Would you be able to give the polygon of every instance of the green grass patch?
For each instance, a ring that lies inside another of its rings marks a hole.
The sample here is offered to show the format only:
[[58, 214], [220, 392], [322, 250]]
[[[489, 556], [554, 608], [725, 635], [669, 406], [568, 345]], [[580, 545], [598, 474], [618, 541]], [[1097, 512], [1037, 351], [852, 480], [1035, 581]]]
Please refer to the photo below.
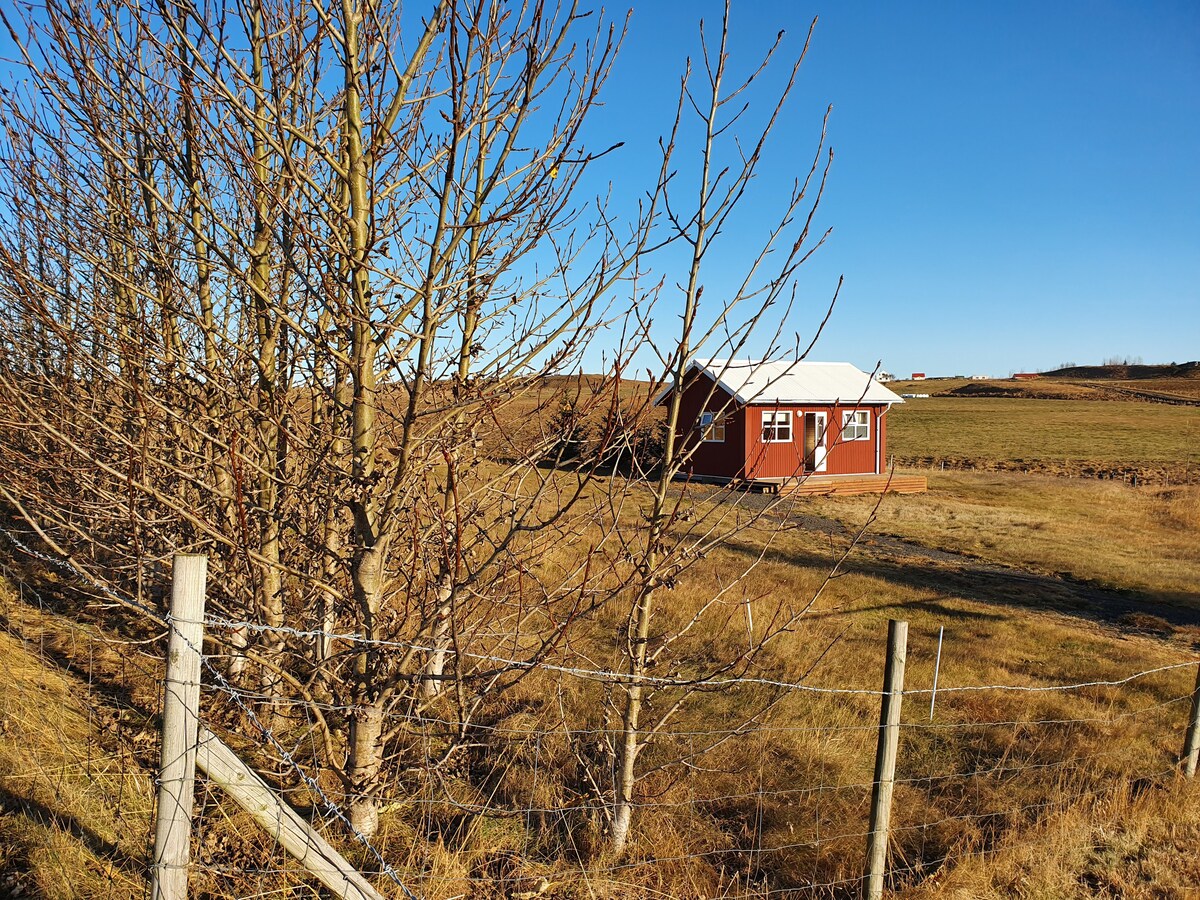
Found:
[[1200, 469], [1200, 408], [1173, 406], [1132, 401], [1054, 401], [1029, 399], [932, 397], [910, 400], [889, 412], [888, 450], [900, 457], [964, 457], [998, 461], [1030, 460], [1119, 464], [1191, 463]]

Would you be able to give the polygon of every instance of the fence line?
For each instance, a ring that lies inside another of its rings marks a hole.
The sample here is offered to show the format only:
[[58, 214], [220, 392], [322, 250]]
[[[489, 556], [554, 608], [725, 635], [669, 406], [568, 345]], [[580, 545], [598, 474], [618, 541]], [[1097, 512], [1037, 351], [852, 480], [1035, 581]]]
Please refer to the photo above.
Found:
[[[880, 689], [820, 687], [797, 682], [757, 677], [696, 679], [635, 676], [612, 670], [560, 665], [546, 662], [443, 648], [412, 641], [375, 639], [352, 633], [279, 626], [206, 614], [203, 620], [204, 627], [292, 637], [304, 640], [313, 640], [320, 637], [381, 649], [412, 650], [429, 653], [443, 651], [449, 656], [456, 655], [479, 662], [488, 662], [516, 669], [527, 668], [570, 675], [607, 684], [630, 683], [670, 687], [725, 687], [742, 685], [773, 687], [801, 692], [837, 696], [857, 696], [880, 697], [886, 692]], [[1115, 680], [1101, 680], [1053, 685], [1030, 685], [996, 684], [947, 686], [938, 684], [937, 694], [994, 691], [1024, 693], [1047, 693], [1072, 691], [1100, 687], [1119, 687], [1158, 673], [1197, 666], [1198, 659], [1150, 668]], [[7, 529], [0, 526], [0, 532], [25, 553], [84, 579], [111, 599], [145, 614], [161, 625], [165, 621], [160, 613], [100, 582], [72, 564], [35, 550], [19, 540]], [[926, 696], [934, 693], [934, 688], [913, 688], [905, 691], [905, 695]]]
[[[1130, 768], [1130, 754], [1114, 740], [1110, 750], [1039, 761], [1038, 733], [1072, 733], [1075, 728], [1141, 725], [1161, 735], [1150, 742], [1157, 747], [1179, 740], [1196, 715], [1165, 720], [1188, 700], [1195, 706], [1200, 687], [1187, 694], [1155, 682], [1147, 697], [1120, 689], [1197, 665], [1190, 661], [1150, 668], [1120, 678], [1053, 685], [938, 685], [937, 694], [990, 693], [995, 695], [1069, 693], [1095, 688], [1115, 689], [1107, 715], [1085, 715], [1074, 718], [1020, 717], [928, 723], [899, 720], [901, 769], [893, 784], [926, 799], [913, 820], [902, 817], [891, 826], [892, 842], [909, 848], [887, 868], [889, 883], [897, 886], [958, 861], [1017, 847], [1023, 828], [1036, 827], [1050, 813], [1101, 797], [1136, 779], [1162, 779], [1178, 771], [1177, 765]], [[545, 880], [634, 877], [667, 866], [695, 864], [738, 874], [741, 896], [845, 895], [867, 883], [844, 845], [865, 840], [873, 829], [853, 826], [878, 779], [832, 779], [823, 769], [815, 784], [792, 786], [760, 778], [758, 791], [745, 783], [752, 775], [741, 772], [738, 790], [714, 790], [703, 796], [645, 795], [634, 805], [641, 814], [693, 810], [698, 815], [721, 817], [723, 807], [745, 807], [758, 800], [758, 829], [719, 846], [694, 846], [609, 864], [532, 865], [536, 852], [511, 871], [454, 874], [454, 879], [465, 884], [520, 887], [536, 875]], [[362, 871], [393, 883], [411, 900], [420, 896], [421, 885], [438, 876], [428, 863], [396, 860], [394, 841], [378, 845], [354, 832], [341, 805], [348, 795], [326, 788], [310, 773], [316, 762], [303, 758], [259, 718], [255, 706], [270, 696], [232, 684], [212, 656], [203, 659], [206, 698], [223, 698], [253, 727], [261, 740], [316, 800], [322, 822], [353, 834], [372, 864]], [[570, 804], [537, 802], [535, 777], [526, 802], [493, 794], [483, 803], [461, 803], [429, 772], [415, 780], [416, 789], [385, 794], [381, 800], [414, 810], [436, 832], [434, 820], [450, 806], [478, 817], [552, 819], [569, 828], [582, 817], [605, 811], [601, 798]], [[955, 734], [971, 735], [986, 730], [1012, 730], [1014, 744], [999, 758], [968, 767], [942, 771], [932, 756], [926, 775], [903, 769], [908, 741], [942, 741]], [[751, 730], [685, 727], [663, 733], [671, 739], [726, 737], [763, 742], [792, 735], [828, 742], [836, 738], [878, 732], [879, 726], [848, 723], [820, 726], [775, 725], [767, 722]], [[537, 775], [543, 740], [596, 739], [620, 732], [612, 728], [554, 729], [481, 722], [470, 729], [481, 738], [524, 740], [537, 747], [533, 772]], [[828, 688], [761, 678], [728, 679], [716, 685], [768, 685], [801, 694], [827, 695], [836, 703], [862, 703], [887, 694], [880, 690]], [[196, 862], [197, 869], [228, 878], [295, 879], [295, 870], [286, 866], [234, 867]], [[64, 764], [33, 774], [0, 772], [0, 787], [52, 774], [58, 779], [89, 778], [88, 763]], [[393, 713], [389, 720], [419, 727], [431, 740], [459, 725], [448, 719]], [[792, 840], [761, 825], [763, 804], [771, 805], [773, 818], [790, 808], [800, 833]], [[992, 809], [985, 788], [1021, 784], [1031, 801]], [[612, 684], [614, 673], [581, 667], [539, 666], [565, 676]], [[943, 848], [910, 842], [957, 824], [964, 843]], [[206, 615], [203, 624], [222, 628], [254, 625]], [[1035, 793], [1050, 789], [1038, 778], [1053, 771], [1055, 794], [1046, 800]], [[811, 866], [812, 876], [802, 883], [781, 873]], [[313, 632], [255, 626], [255, 630], [302, 636]], [[970, 844], [976, 824], [988, 825], [981, 845]], [[695, 682], [669, 679], [646, 679], [658, 685], [689, 686]], [[303, 711], [308, 702], [285, 698], [280, 707]], [[329, 712], [353, 712], [356, 706], [315, 705]], [[990, 836], [997, 816], [1015, 823]], [[404, 642], [376, 642], [378, 646], [414, 647]], [[822, 859], [822, 853], [843, 855], [841, 862]], [[849, 828], [829, 828], [830, 815]], [[1163, 749], [1150, 762], [1175, 755]], [[825, 830], [821, 831], [822, 801], [826, 808]], [[868, 761], [860, 758], [854, 768], [862, 772]], [[525, 852], [533, 847], [526, 827]], [[904, 690], [922, 696], [930, 690]]]
[[[725, 687], [745, 685], [782, 688], [799, 692], [837, 696], [882, 697], [886, 692], [879, 689], [820, 687], [798, 682], [751, 676], [736, 678], [675, 678], [651, 676], [636, 676], [612, 670], [567, 666], [541, 661], [534, 662], [498, 655], [458, 650], [457, 656], [479, 662], [488, 662], [516, 669], [527, 668], [574, 676], [607, 684], [638, 684], [667, 687]], [[272, 626], [246, 621], [210, 616], [205, 619], [205, 626], [287, 636], [311, 640], [321, 636], [379, 649], [412, 650], [429, 653], [438, 652], [440, 648], [412, 641], [370, 639], [354, 634], [297, 629], [287, 626]], [[938, 686], [935, 693], [946, 694], [990, 691], [1024, 693], [1042, 693], [1065, 692], [1100, 687], [1119, 687], [1154, 674], [1195, 666], [1200, 659], [1149, 668], [1117, 680], [1098, 680], [1057, 685], [1024, 685], [1002, 684]], [[904, 691], [906, 695], [928, 696], [935, 692], [933, 688], [915, 688]], [[456, 653], [451, 649], [443, 651], [449, 656]]]
[[[307, 788], [338, 823], [347, 830], [358, 843], [362, 845], [381, 866], [381, 871], [411, 900], [419, 900], [406, 886], [400, 876], [386, 860], [380, 850], [350, 822], [349, 817], [332, 801], [316, 779], [309, 775], [294, 757], [275, 736], [272, 730], [262, 722], [253, 708], [244, 702], [220, 670], [202, 658], [204, 668], [220, 686], [234, 701], [253, 726], [300, 778]], [[198, 646], [196, 652], [201, 652]]]
[[[906, 730], [948, 731], [966, 728], [988, 728], [1012, 726], [1040, 726], [1070, 724], [1111, 724], [1159, 708], [1193, 701], [1194, 691], [1189, 691], [1137, 710], [1089, 717], [986, 720], [963, 722], [928, 722], [917, 720], [903, 722]], [[236, 693], [245, 700], [267, 703], [283, 708], [314, 709], [323, 712], [352, 713], [364, 709], [360, 704], [336, 704], [297, 698], [283, 698], [264, 692], [241, 688]], [[755, 726], [753, 730], [756, 734], [790, 735], [856, 732], [876, 733], [878, 724], [813, 726], [795, 725], [779, 725], [765, 722]], [[448, 734], [457, 734], [461, 723], [431, 715], [422, 715], [390, 710], [383, 717], [390, 721], [419, 723], [423, 728], [440, 727]], [[734, 736], [748, 733], [746, 728], [723, 729], [714, 727], [702, 730], [666, 729], [661, 733], [679, 738], [690, 737]], [[500, 736], [522, 736], [528, 734], [528, 730], [482, 722], [472, 723], [472, 731]], [[622, 733], [617, 727], [571, 728], [571, 735], [575, 737], [613, 736]], [[225, 696], [227, 692], [210, 685], [202, 685], [202, 692], [216, 696]], [[1162, 670], [1146, 670], [1137, 677], [1155, 674]], [[1184, 668], [1198, 665], [1199, 661], [1178, 666]], [[905, 694], [918, 694], [919, 690], [913, 689]]]

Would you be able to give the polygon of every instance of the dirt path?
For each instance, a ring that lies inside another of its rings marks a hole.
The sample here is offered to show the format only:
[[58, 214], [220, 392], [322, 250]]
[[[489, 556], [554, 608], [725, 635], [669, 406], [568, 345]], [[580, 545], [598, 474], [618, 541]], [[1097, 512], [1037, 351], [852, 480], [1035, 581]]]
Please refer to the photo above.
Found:
[[1133, 399], [1172, 405], [1200, 407], [1200, 399], [1161, 392], [1114, 386], [1104, 386], [1107, 390], [1113, 394], [1117, 395], [1116, 399]]

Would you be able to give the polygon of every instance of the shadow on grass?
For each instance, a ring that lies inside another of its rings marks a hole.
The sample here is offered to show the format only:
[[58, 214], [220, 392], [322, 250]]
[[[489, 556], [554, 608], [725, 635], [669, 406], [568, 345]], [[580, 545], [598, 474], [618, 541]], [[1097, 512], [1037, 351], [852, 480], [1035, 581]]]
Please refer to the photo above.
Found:
[[[921, 611], [937, 618], [980, 621], [1003, 621], [1006, 617], [1005, 613], [965, 609], [949, 605], [956, 595], [945, 594], [937, 598], [909, 601], [902, 603], [889, 603], [883, 602], [871, 605], [856, 605], [849, 612], [855, 613], [870, 612], [880, 612], [900, 609]], [[805, 620], [828, 618], [834, 618], [845, 615], [847, 610], [838, 610], [811, 612], [805, 615]]]
[[[895, 538], [871, 535], [871, 544], [861, 545], [850, 556], [842, 570], [862, 574], [910, 588], [937, 591], [939, 599], [900, 603], [883, 603], [866, 609], [924, 609], [949, 618], [990, 618], [986, 615], [949, 607], [943, 601], [953, 597], [1020, 610], [1050, 611], [1138, 631], [1169, 631], [1176, 628], [1200, 630], [1200, 597], [1183, 591], [1148, 592], [1110, 589], [1081, 580], [991, 565], [964, 555], [926, 549]], [[765, 558], [781, 563], [827, 569], [832, 563], [827, 553], [770, 549]], [[762, 549], [732, 540], [725, 545], [735, 552], [758, 558]], [[1138, 621], [1161, 621], [1161, 628], [1138, 627]], [[832, 521], [828, 524], [837, 530], [842, 527]]]
[[130, 855], [112, 842], [105, 839], [73, 816], [56, 810], [36, 800], [16, 795], [0, 785], [0, 812], [6, 815], [22, 817], [44, 828], [69, 834], [79, 842], [96, 857], [107, 861], [136, 878], [144, 878], [147, 874], [146, 860]]
[[[75, 655], [57, 644], [58, 635], [51, 633], [44, 636], [33, 651], [59, 670], [88, 685], [88, 690], [118, 707], [137, 713], [147, 722], [155, 715], [130, 688], [118, 681], [113, 673], [83, 654]], [[0, 612], [0, 628], [19, 638], [22, 634], [22, 628]], [[47, 615], [59, 614], [46, 606], [32, 607]], [[98, 638], [96, 644], [104, 644]]]

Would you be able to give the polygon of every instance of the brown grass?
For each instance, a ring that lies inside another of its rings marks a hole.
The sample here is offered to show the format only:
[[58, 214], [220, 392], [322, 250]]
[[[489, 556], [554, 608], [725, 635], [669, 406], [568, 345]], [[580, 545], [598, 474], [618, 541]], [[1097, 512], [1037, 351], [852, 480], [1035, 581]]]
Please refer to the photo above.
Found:
[[1195, 784], [1175, 783], [1161, 786], [1121, 788], [1072, 805], [1017, 838], [1003, 842], [988, 854], [971, 854], [905, 896], [916, 898], [977, 898], [983, 900], [1015, 897], [1051, 900], [1082, 900], [1095, 897], [1126, 898], [1133, 900], [1194, 900], [1200, 890], [1200, 856], [1192, 851], [1200, 838], [1200, 795]]
[[[928, 728], [927, 695], [914, 695], [906, 704], [896, 812], [895, 857], [908, 872], [895, 886], [916, 894], [1001, 896], [1030, 859], [1021, 849], [1061, 827], [1053, 863], [1063, 877], [1088, 878], [1102, 857], [1070, 849], [1107, 820], [1091, 817], [1095, 803], [1133, 778], [1168, 770], [1180, 738], [1184, 712], [1177, 701], [1120, 726], [1077, 722], [1045, 727], [978, 724], [1092, 718], [1103, 721], [1187, 694], [1192, 672], [1174, 671], [1124, 689], [1097, 689], [1064, 694], [954, 693], [955, 686], [991, 683], [1037, 685], [1114, 678], [1181, 658], [1171, 647], [1147, 639], [1131, 639], [1059, 616], [1016, 614], [995, 601], [939, 586], [938, 571], [915, 580], [866, 552], [845, 576], [833, 581], [801, 628], [775, 646], [763, 670], [769, 677], [818, 685], [875, 689], [881, 678], [886, 619], [899, 616], [910, 621], [909, 690], [930, 686], [938, 628], [946, 628], [934, 729]], [[626, 861], [577, 862], [604, 839], [578, 807], [588, 801], [575, 756], [595, 745], [561, 731], [560, 703], [574, 730], [595, 726], [602, 685], [543, 672], [512, 693], [489, 723], [497, 729], [465, 765], [425, 782], [398, 784], [377, 843], [413, 886], [426, 897], [755, 897], [763, 889], [854, 881], [860, 874], [877, 712], [872, 698], [787, 693], [756, 730], [724, 744], [693, 768], [665, 770], [644, 784], [636, 843]], [[17, 795], [48, 777], [55, 790], [36, 795], [59, 811], [52, 827], [39, 829], [19, 817], [6, 819], [5, 864], [48, 896], [133, 896], [137, 875], [107, 873], [105, 862], [61, 825], [66, 812], [135, 859], [144, 859], [152, 785], [143, 764], [116, 756], [111, 766], [124, 780], [107, 783], [100, 747], [113, 746], [111, 736], [87, 727], [78, 681], [60, 674], [49, 657], [28, 657], [7, 675], [19, 689], [0, 693], [12, 728], [22, 735], [20, 753], [3, 747], [0, 785]], [[223, 798], [203, 793], [194, 884], [213, 898], [297, 887], [295, 876], [220, 873], [287, 869], [290, 865]], [[784, 530], [721, 620], [685, 651], [698, 660], [744, 638], [740, 607], [781, 596], [801, 603], [814, 592], [845, 538], [810, 528]], [[750, 686], [702, 696], [672, 727], [655, 753], [662, 759], [723, 728], [772, 696], [769, 688]], [[672, 591], [667, 617], [682, 617], [743, 568], [761, 533], [715, 553]], [[1184, 882], [1190, 862], [1173, 857], [1148, 808], [1117, 818], [1155, 856], [1145, 869]], [[53, 617], [17, 616], [10, 596], [6, 619], [32, 638], [56, 631]], [[1161, 812], [1180, 806], [1179, 829], [1196, 819], [1194, 800], [1179, 800], [1167, 781]], [[576, 639], [592, 647], [596, 666], [611, 617]], [[517, 815], [465, 815], [463, 809], [480, 802], [515, 811]], [[125, 787], [123, 820], [111, 818], [119, 784]], [[8, 658], [22, 660], [20, 643], [4, 637]], [[101, 695], [89, 700], [93, 718], [107, 705]], [[38, 682], [56, 682], [48, 704]], [[73, 761], [77, 775], [64, 778], [62, 760]], [[751, 857], [743, 851], [758, 846], [780, 848]], [[369, 869], [372, 861], [350, 846], [350, 854]], [[90, 754], [91, 774], [78, 773]]]
[[[153, 839], [158, 748], [157, 711], [161, 668], [142, 642], [126, 643], [99, 629], [52, 610], [58, 605], [49, 590], [40, 597], [0, 579], [0, 659], [5, 660], [0, 681], [0, 897], [81, 898], [140, 898], [146, 896]], [[279, 892], [283, 895], [310, 896], [298, 867], [239, 809], [199, 777], [189, 885], [190, 897], [242, 897], [249, 891]]]
[[[1061, 693], [959, 692], [953, 688], [987, 684], [1041, 686], [1114, 679], [1188, 658], [1178, 645], [1155, 637], [1155, 602], [1194, 599], [1200, 579], [1195, 540], [1200, 488], [1136, 489], [1113, 483], [1028, 476], [934, 473], [928, 496], [888, 497], [881, 509], [879, 530], [971, 557], [926, 557], [869, 536], [796, 630], [771, 647], [759, 674], [781, 682], [873, 690], [881, 683], [886, 621], [898, 617], [911, 623], [907, 686], [893, 847], [901, 896], [1178, 896], [1193, 879], [1198, 795], [1169, 776], [1179, 747], [1193, 671], [1175, 669], [1120, 688], [1096, 687]], [[694, 766], [667, 766], [643, 783], [635, 841], [626, 860], [607, 860], [582, 760], [603, 761], [598, 739], [603, 683], [541, 671], [487, 710], [476, 746], [434, 775], [403, 774], [396, 781], [377, 844], [420, 895], [434, 898], [757, 897], [770, 890], [855, 882], [861, 874], [878, 708], [873, 697], [781, 692], [759, 684], [701, 695], [665, 733], [646, 763], [664, 763], [777, 699], [755, 730], [724, 742]], [[20, 742], [0, 742], [0, 789], [55, 810], [42, 824], [24, 812], [0, 818], [0, 869], [47, 896], [122, 896], [135, 893], [149, 832], [151, 745], [131, 748], [102, 724], [132, 713], [87, 684], [128, 689], [135, 705], [152, 706], [154, 679], [109, 662], [85, 669], [80, 660], [133, 654], [104, 644], [72, 646], [78, 627], [7, 595], [4, 620], [27, 644], [5, 637], [0, 652], [17, 661], [0, 694], [0, 708]], [[872, 498], [797, 499], [690, 570], [667, 596], [659, 626], [685, 621], [706, 598], [738, 577], [768, 543], [768, 551], [705, 629], [680, 644], [676, 665], [702, 667], [746, 641], [745, 605], [762, 614], [776, 600], [795, 607], [811, 599], [850, 537], [809, 517], [814, 511], [852, 525], [865, 520]], [[306, 897], [290, 865], [224, 798], [201, 792], [195, 888], [214, 898], [272, 890]], [[1058, 572], [1144, 597], [1145, 613], [1128, 627], [1098, 624], [1082, 610], [1053, 611]], [[614, 608], [578, 629], [560, 661], [601, 668], [613, 665], [612, 637], [621, 615]], [[928, 695], [940, 628], [946, 629], [932, 728]], [[1042, 579], [986, 578], [971, 561], [1048, 576]], [[563, 545], [540, 560], [547, 570], [567, 568], [575, 551]], [[109, 846], [119, 847], [130, 867], [107, 872]], [[108, 843], [78, 837], [66, 816]], [[373, 860], [351, 845], [346, 852], [369, 870]], [[848, 898], [853, 887], [804, 893]], [[58, 682], [46, 696], [38, 679]]]
[[4, 661], [4, 683], [0, 695], [0, 840], [0, 896], [57, 898], [130, 898], [144, 896], [144, 864], [154, 775], [131, 763], [130, 755], [101, 738], [79, 684], [5, 632], [0, 632], [0, 656]]
[[[1002, 473], [933, 472], [929, 475], [930, 491], [924, 495], [886, 498], [879, 510], [876, 530], [913, 540], [927, 547], [958, 551], [996, 564], [1025, 567], [1040, 573], [1061, 573], [1114, 588], [1163, 595], [1176, 595], [1179, 602], [1200, 606], [1200, 485], [1171, 488], [1135, 488], [1115, 482]], [[849, 524], [864, 522], [875, 500], [864, 497], [815, 499], [811, 508]]]
[[1200, 491], [1193, 487], [1188, 487], [1171, 490], [1164, 490], [1158, 496], [1166, 504], [1165, 517], [1170, 524], [1176, 528], [1190, 530], [1193, 534], [1200, 533]]

